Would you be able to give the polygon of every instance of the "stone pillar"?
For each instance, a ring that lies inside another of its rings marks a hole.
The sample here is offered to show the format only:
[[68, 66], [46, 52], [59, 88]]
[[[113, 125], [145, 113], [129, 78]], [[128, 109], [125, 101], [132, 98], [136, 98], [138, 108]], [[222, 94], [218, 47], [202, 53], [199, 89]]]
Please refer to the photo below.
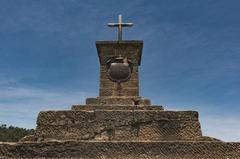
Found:
[[[139, 95], [139, 85], [138, 66], [140, 66], [141, 62], [141, 58], [143, 45], [143, 41], [132, 40], [130, 41], [97, 41], [96, 44], [97, 49], [100, 63], [100, 83], [99, 96], [102, 97], [138, 97]], [[107, 61], [111, 58], [119, 57], [119, 56], [130, 59], [132, 62], [132, 69], [131, 78], [127, 81], [120, 84], [117, 83], [112, 81], [108, 78], [107, 71]]]
[[[95, 98], [86, 98], [86, 105], [116, 105], [118, 106], [123, 105], [127, 106], [128, 105], [145, 105], [143, 106], [151, 105], [150, 99], [143, 99], [139, 94], [139, 75], [138, 68], [141, 63], [141, 59], [143, 44], [143, 40], [126, 40], [122, 41], [97, 41], [96, 44], [100, 65], [100, 78], [99, 97]], [[109, 59], [114, 59], [119, 57], [126, 58], [131, 61], [131, 67], [132, 69], [130, 78], [125, 82], [118, 83], [113, 81], [109, 79], [107, 72], [107, 63]]]

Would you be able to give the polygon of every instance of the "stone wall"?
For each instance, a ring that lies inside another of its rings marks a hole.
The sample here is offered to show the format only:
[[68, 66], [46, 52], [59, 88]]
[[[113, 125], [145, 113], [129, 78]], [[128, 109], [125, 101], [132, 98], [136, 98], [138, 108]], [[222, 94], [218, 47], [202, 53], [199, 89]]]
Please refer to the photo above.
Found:
[[151, 141], [149, 140], [158, 141], [190, 140], [201, 140], [202, 136], [200, 124], [198, 120], [198, 113], [193, 111], [184, 111], [180, 112], [170, 111], [162, 111], [160, 106], [159, 110], [99, 110], [57, 111], [50, 111], [40, 112], [37, 121], [36, 137], [40, 140], [51, 140], [55, 139], [60, 140], [87, 140], [110, 141], [144, 141], [142, 140]]
[[60, 159], [64, 158], [89, 159], [240, 159], [240, 143], [211, 142], [180, 142], [176, 141], [168, 142], [105, 142], [74, 141], [69, 141], [61, 142], [55, 141], [53, 142], [25, 143], [18, 143], [12, 144], [4, 143], [0, 143], [0, 153], [1, 159], [17, 158], [45, 158]]

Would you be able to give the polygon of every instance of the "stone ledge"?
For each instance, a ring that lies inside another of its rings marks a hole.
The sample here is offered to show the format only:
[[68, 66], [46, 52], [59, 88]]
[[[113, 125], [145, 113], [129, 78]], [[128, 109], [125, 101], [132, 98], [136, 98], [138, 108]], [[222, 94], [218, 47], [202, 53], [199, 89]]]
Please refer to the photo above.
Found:
[[102, 44], [106, 45], [111, 44], [140, 44], [138, 43], [143, 44], [143, 40], [120, 40], [122, 41], [116, 40], [112, 40], [108, 41], [102, 40], [104, 41], [96, 41], [96, 44]]
[[107, 56], [109, 57], [110, 55], [114, 56], [116, 50], [124, 50], [124, 52], [122, 52], [122, 55], [129, 55], [126, 57], [130, 57], [133, 59], [138, 61], [134, 61], [139, 65], [141, 64], [141, 58], [142, 54], [143, 42], [142, 40], [125, 40], [121, 41], [96, 41], [96, 45], [99, 58], [100, 63], [103, 64], [101, 63], [105, 64], [106, 62]]
[[109, 105], [110, 106], [104, 105], [100, 105], [102, 106], [96, 105], [73, 105], [71, 109], [74, 110], [85, 110], [89, 111], [96, 110], [157, 110], [162, 111], [164, 110], [163, 106], [159, 105], [143, 106], [135, 106], [129, 105], [131, 106], [113, 105], [115, 106]]
[[0, 153], [1, 159], [18, 158], [36, 158], [41, 158], [64, 159], [68, 158], [85, 159], [194, 159], [240, 159], [240, 143], [214, 142], [181, 142], [177, 141], [165, 142], [151, 142], [147, 141], [143, 142], [113, 142], [79, 141], [67, 141], [63, 142], [57, 141], [53, 141], [49, 142], [40, 142], [18, 143], [0, 143]]
[[153, 141], [188, 140], [197, 140], [202, 137], [201, 129], [198, 117], [198, 113], [194, 111], [173, 111], [151, 110], [76, 110], [70, 110], [66, 111], [48, 111], [40, 112], [38, 116], [36, 134], [38, 141], [47, 141], [55, 139], [60, 140], [83, 140], [106, 141], [142, 141], [144, 140]]
[[116, 97], [110, 96], [112, 97], [103, 97], [91, 98], [87, 98], [86, 100], [86, 104], [89, 105], [110, 105], [127, 106], [131, 105], [134, 106], [144, 106], [151, 105], [151, 101], [148, 99], [142, 98], [138, 96], [133, 96], [123, 97], [125, 96], [120, 97]]

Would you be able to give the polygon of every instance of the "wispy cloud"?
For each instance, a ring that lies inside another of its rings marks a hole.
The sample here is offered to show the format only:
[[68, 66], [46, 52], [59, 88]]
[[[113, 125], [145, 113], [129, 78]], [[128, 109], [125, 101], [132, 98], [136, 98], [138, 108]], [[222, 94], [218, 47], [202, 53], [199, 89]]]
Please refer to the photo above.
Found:
[[15, 87], [8, 87], [6, 88], [0, 88], [0, 124], [3, 123], [19, 126], [30, 128], [34, 128], [38, 112], [44, 110], [53, 110], [70, 109], [72, 104], [85, 104], [85, 97], [93, 97], [97, 95], [89, 92], [83, 92], [55, 91], [36, 88], [22, 87], [17, 88]]
[[239, 142], [240, 140], [240, 129], [239, 125], [240, 117], [236, 115], [232, 115], [221, 117], [223, 116], [219, 116], [209, 115], [202, 118], [201, 119], [201, 123], [203, 134], [203, 135], [208, 136], [214, 137], [222, 140], [225, 141]]

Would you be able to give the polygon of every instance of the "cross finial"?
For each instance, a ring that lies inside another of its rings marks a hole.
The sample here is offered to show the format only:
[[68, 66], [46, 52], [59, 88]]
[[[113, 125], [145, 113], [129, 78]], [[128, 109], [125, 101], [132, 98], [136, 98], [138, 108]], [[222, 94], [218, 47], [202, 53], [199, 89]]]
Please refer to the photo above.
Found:
[[133, 25], [133, 23], [122, 23], [122, 17], [121, 13], [118, 17], [118, 23], [108, 23], [108, 26], [111, 27], [118, 27], [118, 40], [121, 41], [122, 39], [122, 27], [132, 27]]

